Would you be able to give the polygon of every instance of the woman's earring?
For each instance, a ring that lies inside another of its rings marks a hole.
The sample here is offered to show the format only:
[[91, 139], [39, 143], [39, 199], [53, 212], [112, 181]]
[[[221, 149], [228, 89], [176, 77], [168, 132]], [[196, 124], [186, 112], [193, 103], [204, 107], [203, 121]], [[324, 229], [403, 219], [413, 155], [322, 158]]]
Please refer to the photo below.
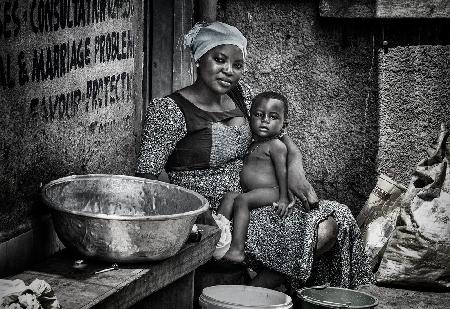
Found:
[[199, 63], [197, 62], [196, 61], [195, 65], [198, 69], [199, 66]]

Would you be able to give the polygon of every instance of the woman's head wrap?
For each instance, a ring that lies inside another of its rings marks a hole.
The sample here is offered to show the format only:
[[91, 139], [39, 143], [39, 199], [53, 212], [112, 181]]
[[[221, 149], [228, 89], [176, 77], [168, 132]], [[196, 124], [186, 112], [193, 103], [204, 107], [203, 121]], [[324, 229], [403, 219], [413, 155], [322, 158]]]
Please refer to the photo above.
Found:
[[214, 22], [212, 23], [197, 23], [189, 32], [185, 37], [185, 45], [190, 47], [194, 60], [196, 61], [207, 52], [216, 46], [228, 44], [236, 46], [242, 50], [244, 60], [247, 53], [246, 49], [247, 45], [247, 40], [243, 35], [236, 27], [220, 22]]

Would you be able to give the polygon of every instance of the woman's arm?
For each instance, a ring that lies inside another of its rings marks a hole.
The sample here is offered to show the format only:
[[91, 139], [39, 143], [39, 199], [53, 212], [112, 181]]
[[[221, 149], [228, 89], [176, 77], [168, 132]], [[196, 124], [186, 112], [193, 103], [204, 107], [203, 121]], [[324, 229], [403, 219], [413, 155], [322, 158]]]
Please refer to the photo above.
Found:
[[303, 167], [302, 157], [301, 153], [299, 149], [288, 135], [284, 135], [281, 139], [287, 147], [288, 153], [287, 161], [288, 171], [288, 186], [290, 191], [301, 200], [306, 210], [308, 211], [312, 208], [316, 207], [318, 203], [318, 198], [313, 188], [309, 182], [306, 178], [305, 173]]
[[164, 167], [170, 155], [175, 148], [176, 144], [187, 132], [185, 120], [183, 114], [174, 101], [170, 98], [157, 98], [153, 99], [146, 112], [146, 116], [140, 146], [140, 150], [135, 173], [136, 176], [156, 180], [164, 171]]

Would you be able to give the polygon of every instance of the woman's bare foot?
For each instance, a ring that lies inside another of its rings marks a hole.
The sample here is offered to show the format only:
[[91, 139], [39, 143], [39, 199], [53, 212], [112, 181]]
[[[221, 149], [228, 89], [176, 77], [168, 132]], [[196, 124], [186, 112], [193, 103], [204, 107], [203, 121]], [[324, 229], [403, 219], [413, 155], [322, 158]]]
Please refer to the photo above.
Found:
[[224, 260], [229, 261], [233, 263], [243, 263], [245, 258], [244, 252], [241, 250], [230, 248], [222, 258]]

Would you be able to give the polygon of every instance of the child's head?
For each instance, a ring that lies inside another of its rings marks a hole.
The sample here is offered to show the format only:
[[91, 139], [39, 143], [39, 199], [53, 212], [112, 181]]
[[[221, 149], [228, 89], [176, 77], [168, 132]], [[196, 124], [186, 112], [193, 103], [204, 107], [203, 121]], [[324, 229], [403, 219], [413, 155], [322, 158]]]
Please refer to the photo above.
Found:
[[276, 92], [271, 91], [267, 91], [259, 94], [254, 97], [250, 111], [251, 117], [251, 127], [253, 134], [259, 137], [274, 137], [280, 134], [287, 124], [288, 110], [288, 102], [286, 97]]

